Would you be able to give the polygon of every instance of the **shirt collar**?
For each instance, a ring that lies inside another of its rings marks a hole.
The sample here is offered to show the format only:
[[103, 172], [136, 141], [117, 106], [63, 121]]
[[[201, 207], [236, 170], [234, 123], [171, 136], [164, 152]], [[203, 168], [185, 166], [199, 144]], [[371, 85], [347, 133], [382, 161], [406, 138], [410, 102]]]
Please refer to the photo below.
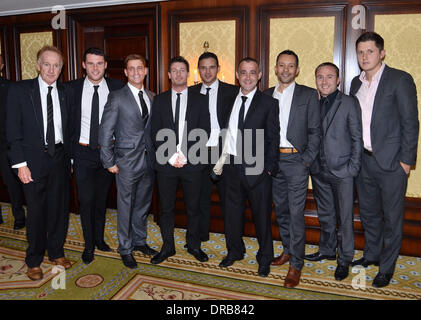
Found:
[[[375, 75], [373, 76], [372, 81], [377, 82], [379, 82], [381, 76], [383, 72], [385, 67], [385, 63], [382, 62], [381, 68], [377, 71]], [[367, 78], [366, 77], [366, 72], [364, 71], [362, 71], [359, 78], [361, 82], [368, 82]]]
[[[182, 96], [183, 95], [187, 95], [187, 92], [188, 88], [186, 87], [181, 93]], [[180, 92], [178, 92], [173, 89], [171, 89], [172, 93], [172, 95], [176, 95], [178, 93], [180, 93]]]
[[246, 96], [249, 100], [250, 102], [253, 99], [254, 95], [255, 94], [257, 90], [257, 85], [253, 90], [246, 95], [243, 94], [240, 87], [239, 91], [239, 95], [240, 97], [242, 96]]
[[217, 90], [219, 84], [219, 80], [217, 79], [209, 86], [208, 86], [203, 83], [202, 82], [202, 86], [201, 90], [206, 92], [206, 88], [209, 88]]
[[51, 86], [54, 88], [58, 87], [57, 86], [57, 82], [56, 81], [54, 82], [50, 85], [48, 85], [42, 78], [40, 74], [38, 77], [38, 79], [39, 85], [41, 90], [46, 91], [48, 91], [48, 87]]
[[128, 82], [127, 83], [128, 87], [130, 88], [134, 95], [135, 93], [136, 95], [140, 92], [138, 91], [143, 91], [144, 93], [144, 88], [143, 84], [142, 87], [140, 90], [134, 86], [132, 85]]
[[295, 81], [289, 85], [286, 89], [284, 89], [282, 93], [279, 92], [278, 89], [280, 85], [279, 82], [276, 84], [275, 88], [275, 92], [279, 93], [280, 94], [288, 93], [292, 93], [294, 91], [296, 82]]
[[101, 87], [105, 86], [106, 82], [105, 78], [103, 77], [99, 84], [94, 84], [87, 78], [89, 77], [85, 77], [84, 86], [87, 87], [94, 87], [95, 85], [99, 85], [99, 87]]
[[337, 95], [339, 91], [337, 88], [334, 92], [325, 97], [322, 97], [321, 101], [323, 98], [327, 100], [329, 104], [333, 104], [334, 100], [335, 100]]

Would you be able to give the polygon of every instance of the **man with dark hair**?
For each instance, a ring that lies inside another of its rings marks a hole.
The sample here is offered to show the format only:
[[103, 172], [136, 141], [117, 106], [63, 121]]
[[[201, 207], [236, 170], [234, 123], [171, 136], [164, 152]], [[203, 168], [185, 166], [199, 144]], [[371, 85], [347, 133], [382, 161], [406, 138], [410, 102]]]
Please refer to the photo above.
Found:
[[356, 43], [356, 50], [359, 65], [362, 71], [360, 75], [355, 77], [351, 83], [350, 94], [358, 98], [362, 113], [363, 142], [364, 146], [361, 171], [356, 180], [361, 220], [364, 230], [365, 243], [363, 257], [352, 264], [366, 267], [373, 264], [379, 266], [379, 271], [374, 280], [372, 285], [378, 288], [387, 286], [392, 278], [399, 253], [401, 247], [407, 182], [411, 167], [415, 165], [416, 161], [419, 130], [417, 95], [416, 88], [413, 78], [406, 72], [389, 67], [382, 62], [385, 56], [384, 41], [381, 36], [374, 32], [366, 32], [360, 36]]
[[[360, 110], [357, 100], [341, 93], [337, 88], [340, 82], [338, 66], [328, 62], [320, 64], [316, 69], [315, 74], [317, 89], [321, 98], [320, 102], [321, 124], [322, 136], [319, 154], [310, 169], [313, 186], [313, 192], [317, 207], [318, 220], [321, 226], [320, 246], [318, 252], [304, 256], [305, 260], [318, 261], [323, 259], [336, 260], [336, 247], [338, 251], [338, 264], [334, 275], [336, 280], [341, 281], [349, 275], [349, 266], [352, 261], [354, 253], [353, 213], [354, 177], [358, 175], [361, 163], [362, 143], [362, 135]], [[338, 231], [335, 230], [338, 224]]]
[[264, 91], [278, 100], [279, 105], [280, 135], [278, 159], [279, 171], [273, 178], [273, 184], [272, 191], [276, 217], [283, 246], [283, 253], [273, 261], [272, 265], [278, 266], [290, 261], [290, 266], [285, 282], [285, 287], [292, 288], [299, 284], [305, 251], [305, 225], [304, 210], [307, 192], [309, 175], [309, 168], [319, 152], [320, 138], [320, 116], [317, 91], [313, 89], [296, 83], [295, 78], [299, 75], [298, 57], [292, 50], [285, 50], [278, 55], [275, 67], [275, 73], [278, 79], [278, 85]]
[[[11, 168], [9, 160], [7, 156], [8, 144], [6, 138], [6, 106], [9, 81], [3, 78], [0, 78], [0, 170], [3, 182], [7, 188], [11, 202], [14, 221], [14, 229], [17, 230], [24, 228], [25, 224], [25, 212], [23, 206], [22, 184]], [[0, 56], [0, 73], [4, 66], [2, 54]], [[4, 222], [0, 212], [0, 224]]]
[[99, 131], [100, 157], [104, 166], [110, 172], [116, 175], [117, 191], [117, 229], [119, 244], [118, 250], [125, 266], [133, 269], [137, 267], [137, 263], [133, 256], [132, 251], [140, 251], [146, 255], [153, 255], [158, 253], [147, 245], [147, 217], [151, 204], [153, 191], [155, 158], [151, 136], [151, 115], [153, 115], [152, 104], [155, 94], [145, 88], [145, 79], [148, 72], [143, 55], [132, 54], [125, 58], [125, 67], [124, 72], [128, 79], [127, 85], [118, 90], [110, 92], [104, 111]]
[[23, 186], [27, 203], [27, 221], [26, 225], [28, 244], [25, 261], [28, 267], [27, 274], [31, 280], [39, 280], [43, 278], [43, 273], [40, 267], [47, 248], [49, 258], [52, 262], [65, 268], [70, 268], [71, 264], [65, 257], [63, 248], [67, 232], [69, 214], [68, 207], [70, 168], [70, 127], [71, 107], [70, 94], [67, 89], [57, 81], [63, 67], [63, 56], [57, 48], [50, 46], [45, 46], [38, 53], [37, 68], [40, 75], [35, 79], [19, 81], [10, 86], [7, 105], [7, 140], [10, 145], [9, 156], [12, 167], [16, 169]]
[[86, 73], [85, 77], [68, 83], [73, 93], [74, 100], [72, 113], [73, 117], [72, 151], [73, 167], [77, 185], [78, 198], [82, 229], [85, 242], [85, 247], [82, 257], [83, 263], [88, 264], [93, 261], [95, 246], [102, 251], [111, 251], [110, 247], [104, 242], [104, 232], [107, 200], [110, 187], [114, 176], [104, 168], [100, 160], [100, 153], [98, 141], [98, 131], [104, 108], [109, 92], [123, 87], [122, 81], [103, 77], [107, 67], [104, 52], [99, 48], [89, 48], [84, 52], [82, 66]]
[[[163, 245], [160, 252], [150, 260], [152, 264], [158, 264], [176, 254], [174, 239], [174, 215], [176, 196], [178, 184], [181, 182], [187, 214], [187, 251], [199, 261], [204, 262], [208, 260], [208, 256], [201, 250], [200, 245], [199, 223], [201, 218], [199, 209], [200, 193], [202, 182], [202, 173], [206, 164], [200, 161], [192, 161], [190, 151], [195, 145], [194, 141], [185, 139], [194, 131], [208, 135], [210, 131], [210, 124], [209, 113], [205, 96], [187, 88], [187, 83], [189, 64], [183, 57], [176, 57], [170, 60], [168, 76], [171, 81], [171, 89], [156, 96], [153, 103], [152, 128], [152, 137], [156, 150], [156, 164], [158, 187], [161, 205], [160, 222], [160, 227], [163, 240]], [[201, 144], [200, 151], [204, 149], [206, 153], [205, 141], [200, 140], [197, 144]]]
[[228, 129], [224, 144], [224, 151], [230, 156], [229, 163], [224, 165], [222, 173], [225, 185], [224, 206], [224, 218], [226, 242], [228, 253], [220, 263], [219, 267], [229, 267], [237, 261], [243, 259], [246, 251], [242, 237], [244, 228], [244, 222], [246, 199], [248, 199], [254, 220], [259, 247], [256, 257], [258, 264], [258, 276], [267, 277], [270, 272], [270, 265], [273, 259], [273, 248], [271, 226], [271, 213], [272, 209], [271, 188], [272, 184], [271, 175], [277, 173], [277, 160], [279, 137], [278, 105], [276, 100], [264, 94], [258, 90], [257, 85], [262, 75], [258, 63], [255, 59], [247, 57], [241, 60], [237, 68], [236, 75], [241, 87], [236, 96], [233, 97], [229, 105], [230, 111], [227, 115], [224, 127]]
[[[229, 103], [233, 97], [238, 93], [238, 87], [221, 81], [217, 78], [220, 68], [217, 56], [211, 52], [205, 52], [198, 58], [198, 68], [202, 83], [192, 86], [189, 90], [203, 94], [207, 99], [210, 116], [211, 134], [207, 145], [209, 149], [209, 153], [208, 164], [202, 172], [202, 186], [200, 196], [200, 241], [209, 241], [210, 214], [211, 200], [211, 195], [214, 184], [211, 179], [211, 172], [212, 168], [211, 163], [213, 163], [218, 159], [222, 146], [220, 135], [220, 131], [223, 126], [223, 121], [227, 116], [227, 112], [229, 112]], [[224, 192], [223, 187], [223, 181], [217, 181], [216, 184], [219, 195], [221, 210], [223, 214], [223, 196]]]

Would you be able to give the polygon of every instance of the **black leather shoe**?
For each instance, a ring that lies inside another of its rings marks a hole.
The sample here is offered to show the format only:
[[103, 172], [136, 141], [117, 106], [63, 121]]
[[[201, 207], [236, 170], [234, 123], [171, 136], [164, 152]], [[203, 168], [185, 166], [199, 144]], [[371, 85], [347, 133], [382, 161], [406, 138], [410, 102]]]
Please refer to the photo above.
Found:
[[25, 227], [26, 223], [25, 220], [21, 220], [23, 221], [15, 221], [14, 224], [14, 230], [19, 230]]
[[134, 251], [139, 251], [146, 255], [154, 256], [155, 255], [158, 253], [157, 251], [151, 248], [146, 244], [144, 245], [138, 246], [134, 246]]
[[349, 266], [341, 265], [339, 263], [335, 271], [334, 276], [337, 281], [341, 281], [344, 279], [348, 277], [349, 273]]
[[176, 251], [174, 250], [172, 251], [162, 251], [157, 254], [152, 258], [150, 262], [153, 264], [158, 264], [162, 262], [167, 259], [167, 258], [172, 256], [176, 254]]
[[233, 259], [227, 256], [228, 257], [226, 257], [220, 262], [219, 267], [228, 267], [234, 264], [236, 262], [234, 261], [239, 261], [243, 259], [244, 258], [238, 259]]
[[373, 281], [372, 286], [376, 288], [381, 288], [387, 286], [390, 282], [393, 276], [393, 274], [383, 274], [379, 272]]
[[266, 265], [259, 265], [258, 270], [258, 275], [261, 277], [267, 277], [270, 272], [270, 264]]
[[137, 263], [134, 258], [132, 254], [129, 254], [125, 255], [121, 255], [122, 260], [124, 265], [129, 268], [134, 269], [137, 267]]
[[313, 254], [309, 254], [304, 256], [304, 259], [311, 261], [320, 261], [324, 259], [329, 260], [336, 260], [336, 255], [325, 255], [321, 254], [319, 251]]
[[367, 260], [363, 257], [359, 259], [352, 262], [351, 263], [352, 266], [360, 265], [364, 267], [365, 268], [371, 265], [379, 266], [379, 262], [377, 261], [371, 261]]
[[95, 246], [99, 249], [98, 250], [106, 252], [111, 252], [112, 250], [109, 246], [109, 245], [104, 242], [100, 243], [102, 244], [98, 244]]
[[94, 251], [92, 250], [86, 250], [86, 249], [83, 251], [82, 258], [83, 263], [88, 264], [90, 264], [94, 259]]
[[197, 260], [201, 262], [205, 262], [209, 260], [209, 259], [205, 252], [204, 252], [199, 248], [194, 250], [188, 249], [187, 252], [194, 256]]

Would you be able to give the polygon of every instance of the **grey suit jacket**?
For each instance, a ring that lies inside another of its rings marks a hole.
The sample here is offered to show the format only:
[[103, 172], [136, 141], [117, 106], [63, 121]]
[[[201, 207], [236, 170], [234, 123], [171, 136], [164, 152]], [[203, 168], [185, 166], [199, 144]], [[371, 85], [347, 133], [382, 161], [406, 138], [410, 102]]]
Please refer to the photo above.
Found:
[[[323, 149], [326, 164], [330, 172], [339, 178], [354, 177], [358, 175], [361, 165], [361, 157], [363, 148], [362, 137], [361, 112], [358, 101], [353, 97], [348, 96], [338, 92], [334, 102], [322, 122], [322, 136], [321, 145]], [[320, 152], [318, 156], [311, 167], [311, 173], [313, 174], [320, 171]]]
[[[373, 154], [377, 162], [382, 169], [388, 171], [393, 171], [397, 169], [400, 162], [410, 165], [415, 165], [416, 161], [419, 129], [417, 96], [416, 87], [413, 78], [407, 73], [403, 71], [391, 68], [386, 65], [380, 80], [375, 97], [370, 127], [371, 131], [371, 139]], [[350, 90], [350, 94], [355, 96], [362, 84], [357, 75], [352, 81]]]
[[[145, 160], [147, 165], [148, 170], [153, 170], [155, 162], [155, 155], [151, 138], [150, 121], [152, 114], [152, 108], [146, 123], [142, 118], [138, 103], [136, 101], [129, 87], [127, 85], [120, 89], [109, 93], [107, 102], [105, 106], [99, 130], [100, 158], [105, 168], [109, 168], [117, 164], [119, 168], [119, 173], [132, 176], [142, 174]], [[155, 94], [150, 91], [145, 89], [152, 106], [153, 98]]]

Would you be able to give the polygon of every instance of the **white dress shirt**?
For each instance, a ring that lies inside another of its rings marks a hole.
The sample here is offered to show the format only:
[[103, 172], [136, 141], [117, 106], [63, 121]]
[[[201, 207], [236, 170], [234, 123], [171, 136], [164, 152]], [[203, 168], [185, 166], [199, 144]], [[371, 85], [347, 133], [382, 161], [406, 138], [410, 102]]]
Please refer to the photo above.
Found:
[[206, 96], [207, 88], [210, 88], [209, 93], [209, 108], [210, 118], [211, 132], [210, 137], [206, 145], [208, 147], [214, 147], [218, 145], [220, 132], [220, 127], [218, 122], [217, 109], [217, 97], [219, 85], [219, 80], [217, 79], [209, 86], [202, 84], [200, 93]]
[[142, 91], [143, 93], [143, 98], [146, 104], [148, 111], [149, 116], [151, 113], [151, 104], [148, 96], [146, 93], [143, 84], [141, 89], [142, 90], [140, 90], [129, 83], [127, 83], [128, 86], [133, 94], [134, 97], [139, 107], [140, 112], [142, 116], [143, 116], [141, 104], [140, 105], [139, 91]]
[[293, 95], [295, 88], [295, 82], [290, 85], [281, 93], [278, 91], [279, 83], [276, 86], [274, 90], [273, 97], [279, 101], [279, 110], [280, 132], [280, 147], [289, 148], [293, 148], [293, 146], [287, 139], [287, 131]]

